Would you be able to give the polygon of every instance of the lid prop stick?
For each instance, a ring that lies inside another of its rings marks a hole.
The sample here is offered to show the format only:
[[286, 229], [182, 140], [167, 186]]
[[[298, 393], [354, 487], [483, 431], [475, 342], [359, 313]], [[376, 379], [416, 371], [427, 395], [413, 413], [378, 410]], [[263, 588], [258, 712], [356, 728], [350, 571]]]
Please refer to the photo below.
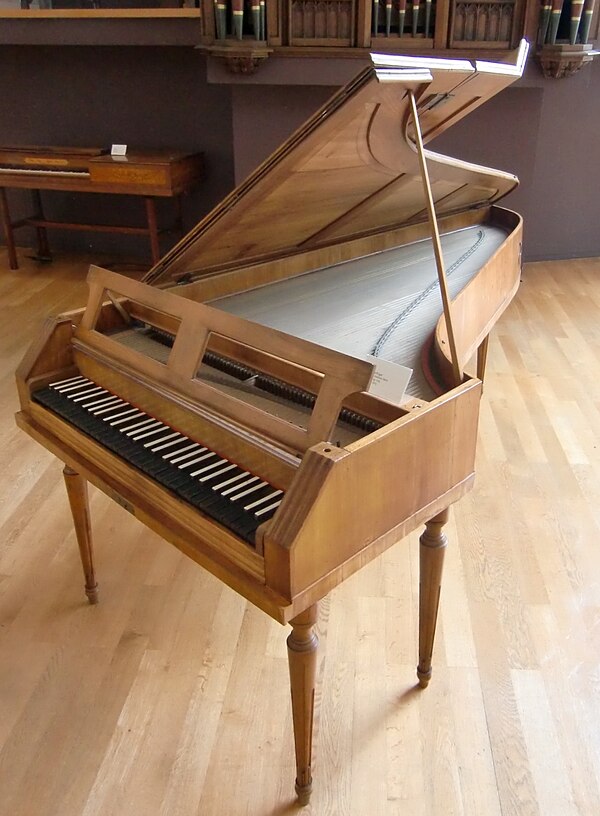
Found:
[[408, 91], [415, 132], [415, 140], [423, 184], [427, 209], [432, 235], [434, 252], [448, 336], [453, 373], [455, 385], [459, 385], [464, 378], [459, 363], [451, 313], [451, 306], [446, 277], [442, 250], [434, 202], [427, 166], [416, 101], [413, 90]]

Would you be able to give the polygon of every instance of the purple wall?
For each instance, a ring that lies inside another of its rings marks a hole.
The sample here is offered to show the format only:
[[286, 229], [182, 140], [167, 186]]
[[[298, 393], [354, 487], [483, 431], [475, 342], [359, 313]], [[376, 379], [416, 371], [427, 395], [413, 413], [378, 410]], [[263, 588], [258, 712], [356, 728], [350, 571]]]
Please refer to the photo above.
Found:
[[[230, 89], [206, 84], [205, 57], [191, 48], [113, 47], [1, 46], [0, 144], [30, 144], [108, 146], [114, 143], [150, 148], [166, 147], [188, 151], [205, 151], [206, 179], [184, 202], [185, 228], [190, 228], [233, 187], [233, 140]], [[43, 193], [46, 215], [62, 220], [141, 224], [145, 221], [143, 200], [130, 197], [47, 192]], [[143, 258], [149, 256], [148, 242], [141, 238], [85, 232], [68, 232], [53, 230], [49, 234], [51, 247], [81, 250], [118, 252]], [[29, 193], [9, 190], [12, 215], [17, 216], [29, 208]], [[173, 212], [172, 201], [159, 202], [159, 220], [169, 225]], [[16, 235], [19, 243], [33, 240], [21, 229]]]
[[513, 172], [520, 177], [521, 187], [505, 199], [505, 205], [520, 212], [525, 219], [524, 256], [526, 260], [539, 260], [599, 256], [600, 252], [600, 95], [600, 60], [596, 60], [572, 77], [559, 80], [544, 80], [536, 65], [530, 64], [525, 75], [515, 87], [506, 90], [449, 131], [436, 141], [435, 148], [451, 155]]
[[233, 125], [235, 176], [236, 183], [240, 183], [250, 172], [276, 149], [324, 103], [336, 91], [336, 87], [324, 86], [301, 86], [248, 85], [233, 87]]

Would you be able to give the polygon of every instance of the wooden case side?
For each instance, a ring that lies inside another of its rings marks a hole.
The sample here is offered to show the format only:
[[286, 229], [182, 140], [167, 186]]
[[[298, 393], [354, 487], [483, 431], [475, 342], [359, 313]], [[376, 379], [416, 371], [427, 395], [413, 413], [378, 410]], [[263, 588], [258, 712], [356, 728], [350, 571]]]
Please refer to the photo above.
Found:
[[[519, 286], [521, 269], [522, 219], [515, 213], [494, 206], [491, 213], [491, 222], [511, 230], [507, 238], [489, 260], [453, 300], [451, 306], [455, 337], [457, 342], [460, 365], [463, 369], [513, 298]], [[438, 322], [435, 333], [434, 353], [444, 381], [450, 381], [451, 365], [447, 328], [444, 316]]]
[[268, 586], [292, 599], [310, 589], [312, 603], [419, 523], [435, 515], [460, 497], [470, 486], [473, 477], [481, 384], [480, 380], [470, 380], [437, 400], [405, 416], [342, 450], [323, 445], [316, 446], [308, 452], [272, 523], [264, 532], [265, 573]]

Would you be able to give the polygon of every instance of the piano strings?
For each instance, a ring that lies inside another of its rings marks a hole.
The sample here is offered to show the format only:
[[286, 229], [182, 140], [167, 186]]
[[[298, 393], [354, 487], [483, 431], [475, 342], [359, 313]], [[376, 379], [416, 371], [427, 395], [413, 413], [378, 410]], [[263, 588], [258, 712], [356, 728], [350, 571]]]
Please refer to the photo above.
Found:
[[[377, 349], [377, 356], [414, 370], [406, 392], [416, 398], [431, 399], [434, 394], [421, 368], [420, 359], [422, 347], [434, 329], [441, 311], [440, 299], [433, 296], [437, 288], [437, 280], [432, 284], [435, 271], [431, 239], [426, 239], [396, 248], [212, 301], [211, 305], [228, 312], [359, 357], [364, 357]], [[454, 298], [501, 245], [506, 236], [505, 230], [488, 224], [481, 224], [442, 235], [442, 243], [450, 274], [449, 289]]]
[[[376, 357], [381, 355], [383, 347], [392, 335], [411, 313], [421, 306], [425, 299], [439, 288], [439, 280], [436, 278], [405, 308], [399, 314], [385, 331], [379, 338], [373, 348], [371, 354]], [[484, 232], [480, 229], [477, 233], [477, 239], [469, 249], [449, 267], [445, 271], [447, 279], [474, 253], [484, 240]]]

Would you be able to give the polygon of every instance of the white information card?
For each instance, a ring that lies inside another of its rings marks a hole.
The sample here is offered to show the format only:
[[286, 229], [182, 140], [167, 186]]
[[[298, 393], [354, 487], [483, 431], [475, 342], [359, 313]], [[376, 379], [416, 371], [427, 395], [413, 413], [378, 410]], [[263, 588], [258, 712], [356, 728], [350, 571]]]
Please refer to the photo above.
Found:
[[412, 374], [412, 369], [371, 355], [366, 355], [366, 360], [374, 364], [375, 368], [372, 380], [368, 390], [372, 394], [395, 404], [402, 404], [404, 397], [406, 388]]

